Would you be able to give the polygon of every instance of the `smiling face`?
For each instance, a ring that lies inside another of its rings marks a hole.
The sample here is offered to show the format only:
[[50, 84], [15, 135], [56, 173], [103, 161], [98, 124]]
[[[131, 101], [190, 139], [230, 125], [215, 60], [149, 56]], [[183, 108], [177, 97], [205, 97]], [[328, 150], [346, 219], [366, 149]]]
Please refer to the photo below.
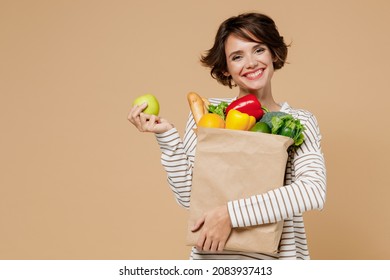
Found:
[[240, 90], [239, 96], [242, 96], [251, 93], [258, 95], [270, 92], [271, 88], [271, 80], [274, 72], [273, 59], [270, 49], [266, 45], [262, 43], [245, 40], [231, 33], [227, 39], [225, 45], [225, 50], [227, 66], [227, 71], [225, 75], [230, 75], [235, 83], [239, 86]]

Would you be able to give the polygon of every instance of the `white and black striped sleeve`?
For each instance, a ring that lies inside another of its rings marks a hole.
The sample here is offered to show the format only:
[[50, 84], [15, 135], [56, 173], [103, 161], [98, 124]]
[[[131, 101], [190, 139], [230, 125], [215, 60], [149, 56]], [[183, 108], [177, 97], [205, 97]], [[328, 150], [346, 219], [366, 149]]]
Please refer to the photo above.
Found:
[[228, 207], [229, 213], [233, 227], [244, 227], [277, 222], [301, 213], [314, 209], [321, 210], [324, 205], [326, 194], [326, 172], [324, 158], [321, 149], [321, 136], [316, 118], [310, 113], [306, 111], [299, 111], [300, 115], [297, 115], [306, 128], [304, 132], [305, 140], [303, 144], [296, 150], [291, 163], [293, 172], [295, 172], [295, 180], [287, 185], [279, 187], [270, 191], [249, 197], [228, 202]]
[[184, 141], [182, 141], [176, 127], [164, 133], [156, 134], [156, 139], [160, 147], [161, 153], [161, 162], [167, 174], [168, 183], [175, 196], [176, 201], [183, 207], [188, 208], [190, 203], [190, 199], [192, 180], [192, 172], [194, 161], [196, 142], [196, 135], [194, 132], [195, 123], [191, 113], [186, 126]]

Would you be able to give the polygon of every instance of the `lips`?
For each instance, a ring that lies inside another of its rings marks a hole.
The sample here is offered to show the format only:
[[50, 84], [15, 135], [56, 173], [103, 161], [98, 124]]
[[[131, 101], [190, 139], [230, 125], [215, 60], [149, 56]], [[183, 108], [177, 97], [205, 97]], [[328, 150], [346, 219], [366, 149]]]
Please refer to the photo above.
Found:
[[260, 78], [262, 76], [264, 69], [258, 69], [254, 71], [252, 71], [243, 75], [245, 77], [251, 80], [254, 80]]

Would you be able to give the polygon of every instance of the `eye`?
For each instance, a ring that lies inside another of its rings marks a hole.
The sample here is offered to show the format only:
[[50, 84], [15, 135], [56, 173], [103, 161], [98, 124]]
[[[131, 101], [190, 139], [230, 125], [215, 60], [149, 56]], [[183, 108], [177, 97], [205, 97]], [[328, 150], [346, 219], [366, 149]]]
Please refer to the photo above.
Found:
[[240, 55], [235, 55], [232, 57], [232, 61], [237, 61], [241, 59], [243, 57]]
[[256, 54], [260, 54], [264, 52], [266, 49], [263, 47], [258, 47], [255, 51]]

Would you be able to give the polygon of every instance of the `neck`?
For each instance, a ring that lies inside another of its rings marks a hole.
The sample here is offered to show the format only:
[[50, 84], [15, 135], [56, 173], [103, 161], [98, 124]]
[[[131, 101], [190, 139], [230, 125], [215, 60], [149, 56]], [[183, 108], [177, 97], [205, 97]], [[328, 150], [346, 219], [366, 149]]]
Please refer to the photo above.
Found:
[[281, 107], [274, 99], [272, 93], [270, 86], [269, 88], [264, 88], [260, 90], [256, 91], [242, 91], [241, 89], [238, 97], [240, 97], [244, 96], [248, 94], [254, 94], [260, 102], [262, 106], [262, 107], [266, 107], [269, 111], [279, 111]]

